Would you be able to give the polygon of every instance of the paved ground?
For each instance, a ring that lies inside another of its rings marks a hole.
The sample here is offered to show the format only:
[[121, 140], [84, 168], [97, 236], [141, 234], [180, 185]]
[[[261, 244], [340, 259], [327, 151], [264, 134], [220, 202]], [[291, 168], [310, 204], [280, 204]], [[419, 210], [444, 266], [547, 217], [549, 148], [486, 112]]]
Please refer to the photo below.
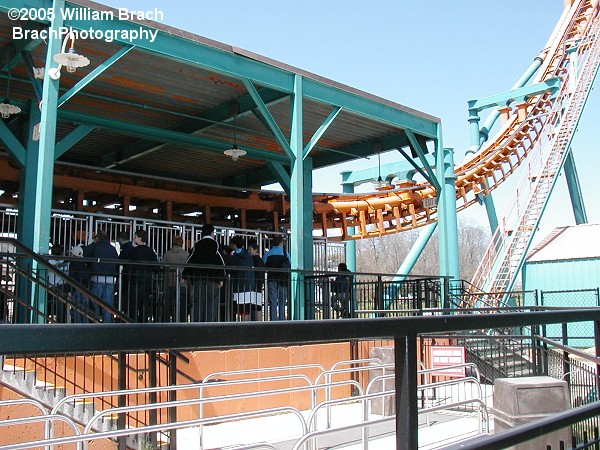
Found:
[[[229, 447], [236, 448], [237, 445], [264, 442], [270, 443], [280, 450], [291, 450], [302, 434], [301, 420], [293, 414], [280, 414], [263, 418], [257, 418], [208, 426], [204, 427], [204, 449], [225, 449]], [[424, 450], [437, 448], [476, 435], [478, 431], [479, 421], [476, 414], [443, 412], [429, 414], [429, 424], [425, 415], [419, 416], [419, 449]], [[357, 429], [331, 433], [317, 438], [317, 449], [337, 449], [352, 450], [361, 448], [361, 431]], [[388, 450], [395, 447], [394, 423], [391, 419], [388, 423], [375, 426], [369, 430], [370, 441], [369, 450]], [[332, 427], [343, 427], [360, 421], [361, 411], [358, 404], [348, 404], [334, 407], [332, 413]], [[178, 435], [178, 447], [184, 450], [199, 449], [199, 428], [180, 431]], [[326, 414], [320, 414], [318, 421], [320, 430], [325, 428]], [[378, 419], [383, 416], [371, 416]]]

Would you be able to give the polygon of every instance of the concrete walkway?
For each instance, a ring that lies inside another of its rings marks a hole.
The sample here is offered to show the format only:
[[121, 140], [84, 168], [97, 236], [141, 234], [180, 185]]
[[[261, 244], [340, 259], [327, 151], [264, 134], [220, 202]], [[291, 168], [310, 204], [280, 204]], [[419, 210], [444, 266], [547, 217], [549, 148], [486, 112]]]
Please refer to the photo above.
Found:
[[[298, 417], [290, 413], [217, 424], [204, 427], [204, 449], [225, 449], [229, 447], [235, 448], [239, 445], [266, 442], [271, 444], [280, 450], [291, 450], [302, 435], [302, 427]], [[478, 415], [474, 413], [445, 412], [429, 414], [429, 424], [425, 415], [419, 415], [419, 449], [424, 450], [434, 449], [475, 436], [479, 431]], [[316, 449], [343, 449], [347, 450], [362, 449], [360, 428], [355, 430], [332, 432], [317, 438]], [[369, 450], [387, 450], [395, 448], [395, 424], [392, 418], [388, 423], [373, 426], [369, 430]], [[355, 403], [332, 407], [332, 429], [360, 422], [361, 412], [360, 405]], [[178, 448], [185, 450], [198, 450], [200, 430], [195, 428], [178, 431]], [[318, 431], [326, 428], [326, 416], [324, 411], [318, 418]], [[378, 415], [371, 415], [371, 419], [378, 419], [383, 417]], [[307, 418], [309, 412], [303, 412], [303, 417]]]

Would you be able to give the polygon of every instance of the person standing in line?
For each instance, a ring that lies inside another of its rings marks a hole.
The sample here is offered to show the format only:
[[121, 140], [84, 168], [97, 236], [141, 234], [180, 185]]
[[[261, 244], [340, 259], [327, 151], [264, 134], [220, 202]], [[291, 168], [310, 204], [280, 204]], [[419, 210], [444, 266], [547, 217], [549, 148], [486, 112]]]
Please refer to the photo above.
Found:
[[[120, 307], [123, 313], [129, 317], [133, 317], [135, 313], [135, 306], [130, 304], [135, 300], [134, 291], [130, 294], [131, 282], [130, 284], [132, 266], [129, 264], [124, 264], [120, 266], [120, 283], [118, 283], [118, 297], [120, 300]], [[120, 248], [119, 259], [122, 260], [130, 260], [134, 246], [129, 236], [129, 232], [123, 231], [117, 234], [117, 239]]]
[[[255, 280], [253, 297], [250, 306], [250, 321], [258, 321], [262, 320], [263, 300], [263, 295], [265, 272], [262, 270], [255, 270], [254, 273]], [[260, 255], [260, 250], [259, 245], [255, 242], [253, 242], [248, 245], [248, 253], [252, 256], [254, 269], [264, 269], [265, 265]]]
[[[114, 278], [117, 272], [117, 263], [115, 262], [118, 258], [117, 250], [110, 242], [108, 233], [102, 230], [97, 232], [93, 243], [84, 248], [83, 257], [97, 259], [90, 264], [90, 290], [105, 303], [114, 308]], [[106, 324], [112, 322], [113, 314], [104, 308], [100, 311], [98, 305], [92, 302], [90, 304], [90, 310], [101, 317]]]
[[159, 265], [145, 264], [147, 262], [154, 263], [158, 261], [157, 255], [154, 250], [147, 245], [148, 235], [146, 231], [140, 229], [135, 232], [134, 237], [134, 247], [129, 254], [129, 259], [138, 263], [131, 266], [131, 277], [130, 281], [135, 300], [137, 322], [144, 322], [153, 320], [157, 320], [157, 313], [152, 309], [153, 288], [153, 274], [160, 271]]
[[[69, 261], [69, 274], [73, 279], [86, 288], [89, 288], [89, 280], [90, 276], [88, 264], [85, 261], [81, 260], [83, 256], [83, 248], [78, 245], [71, 248], [70, 253], [72, 257], [80, 259]], [[75, 305], [75, 309], [71, 311], [72, 320], [76, 323], [83, 323], [88, 322], [85, 315], [89, 310], [88, 298], [76, 289], [72, 289], [71, 298]]]
[[118, 243], [120, 248], [119, 259], [130, 259], [130, 254], [134, 247], [133, 243], [129, 237], [129, 232], [123, 231], [118, 233], [117, 238]]
[[289, 272], [281, 270], [275, 271], [269, 271], [269, 269], [290, 269], [290, 263], [289, 254], [283, 249], [283, 239], [280, 235], [273, 238], [273, 246], [263, 257], [263, 261], [267, 270], [267, 285], [270, 320], [285, 320], [287, 295], [289, 280]]
[[[54, 273], [49, 271], [48, 274], [48, 283], [51, 289], [51, 294], [48, 298], [48, 308], [47, 315], [55, 322], [62, 323], [66, 323], [65, 304], [61, 298], [65, 293], [65, 286], [63, 277]], [[68, 263], [61, 259], [64, 249], [62, 245], [58, 244], [53, 244], [50, 250], [50, 254], [54, 257], [48, 260], [49, 264], [62, 271], [68, 274]]]
[[213, 225], [205, 224], [201, 230], [201, 239], [196, 242], [187, 261], [188, 265], [202, 265], [214, 267], [185, 267], [183, 276], [193, 284], [192, 322], [215, 322], [219, 320], [220, 290], [226, 277], [224, 260], [219, 251], [219, 243], [214, 239], [215, 229]]
[[[167, 266], [165, 269], [165, 321], [182, 322], [187, 322], [187, 284], [185, 280], [181, 275], [182, 271], [182, 267]], [[172, 246], [163, 256], [163, 262], [169, 264], [185, 265], [190, 253], [183, 249], [183, 238], [178, 235], [173, 237]], [[179, 289], [179, 317], [177, 317], [177, 292]]]
[[352, 291], [352, 275], [345, 262], [338, 265], [338, 274], [332, 284], [332, 307], [334, 311], [336, 311], [338, 318], [347, 318], [351, 316], [352, 307], [351, 303]]
[[252, 257], [246, 249], [243, 237], [235, 236], [230, 239], [230, 245], [232, 249], [232, 254], [226, 265], [235, 267], [235, 269], [229, 270], [231, 282], [231, 290], [233, 297], [233, 314], [242, 320], [249, 318], [251, 301], [254, 291], [254, 284], [255, 282], [253, 269], [253, 261]]

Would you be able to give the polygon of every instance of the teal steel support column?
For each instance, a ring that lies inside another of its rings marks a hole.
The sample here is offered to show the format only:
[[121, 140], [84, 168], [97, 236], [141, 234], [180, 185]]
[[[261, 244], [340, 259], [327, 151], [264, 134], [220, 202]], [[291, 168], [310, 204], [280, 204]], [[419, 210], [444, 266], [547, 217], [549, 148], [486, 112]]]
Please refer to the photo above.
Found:
[[[290, 225], [292, 230], [290, 250], [291, 263], [292, 269], [303, 270], [308, 268], [312, 270], [312, 264], [307, 266], [307, 258], [312, 259], [312, 203], [306, 211], [307, 197], [312, 201], [312, 193], [310, 189], [310, 183], [305, 183], [306, 173], [304, 167], [305, 163], [303, 152], [304, 151], [302, 125], [302, 77], [296, 74], [294, 82], [294, 92], [292, 98], [290, 148], [292, 154], [290, 194]], [[305, 316], [305, 302], [304, 275], [296, 272], [292, 274], [291, 315], [293, 320], [303, 320]], [[305, 228], [308, 214], [311, 220], [309, 229]], [[311, 249], [308, 253], [307, 248]]]
[[494, 234], [498, 226], [498, 220], [494, 200], [490, 192], [489, 194], [483, 197], [483, 203], [485, 206], [488, 218], [488, 222], [490, 226], [491, 233]]
[[413, 244], [410, 250], [406, 256], [403, 262], [397, 271], [393, 281], [404, 281], [407, 275], [411, 272], [423, 251], [426, 245], [429, 241], [437, 227], [438, 222], [434, 222], [427, 225], [420, 230], [418, 238]]
[[[489, 115], [479, 130], [480, 133], [478, 146], [473, 152], [471, 147], [467, 153], [475, 153], [489, 137], [489, 133], [491, 129], [500, 115], [499, 109], [494, 109]], [[537, 71], [543, 62], [544, 58], [538, 55], [530, 66], [511, 88], [513, 90], [524, 86], [532, 77]]]
[[471, 145], [466, 153], [471, 154], [475, 153], [480, 147], [480, 130], [479, 126], [480, 118], [478, 112], [475, 110], [470, 109], [469, 112], [468, 122], [469, 122], [471, 141]]
[[580, 184], [576, 168], [572, 150], [573, 149], [569, 148], [564, 165], [565, 175], [569, 192], [575, 220], [577, 225], [581, 224], [588, 223], [587, 215], [584, 203]]
[[[35, 126], [40, 123], [41, 115], [36, 100], [31, 100], [30, 105], [27, 144], [24, 154], [25, 159], [20, 175], [20, 184], [18, 201], [19, 219], [17, 223], [17, 235], [24, 244], [31, 246], [31, 240], [26, 239], [29, 224], [34, 224], [36, 209], [28, 205], [35, 204], [35, 187], [37, 183], [39, 143], [32, 139]], [[23, 277], [18, 277], [16, 287], [19, 297], [28, 301], [30, 307], [44, 311], [46, 303], [45, 291], [38, 290], [35, 283], [30, 282]], [[20, 323], [31, 323], [33, 316], [27, 306], [20, 302], [15, 302], [15, 322]], [[36, 262], [31, 260], [26, 262], [31, 268], [31, 273], [36, 273]], [[48, 212], [48, 220], [50, 217], [50, 212]]]
[[[346, 256], [346, 263], [349, 270], [355, 273], [357, 269], [356, 248], [356, 241], [354, 240], [347, 241], [345, 252]], [[354, 193], [354, 184], [344, 183], [343, 182], [342, 187], [344, 193]], [[343, 178], [344, 178], [353, 172], [349, 171], [346, 171], [341, 173]], [[355, 232], [355, 227], [349, 227], [348, 232], [352, 234]]]
[[439, 234], [440, 275], [449, 277], [451, 282], [460, 280], [459, 265], [458, 242], [457, 211], [456, 210], [456, 195], [453, 150], [449, 148], [441, 149], [441, 137], [438, 142], [439, 145], [437, 157], [437, 172], [443, 187], [438, 199], [438, 220], [440, 229]]
[[[314, 270], [313, 231], [313, 213], [312, 182], [313, 160], [311, 157], [305, 158], [303, 163], [304, 179], [304, 193], [303, 198], [304, 202], [302, 210], [303, 226], [300, 230], [301, 238], [300, 245], [303, 245], [304, 258], [303, 261], [303, 270]], [[303, 292], [299, 292], [299, 298], [305, 300], [303, 304], [303, 319], [315, 319], [315, 292], [304, 280], [304, 275], [301, 275]]]
[[[41, 127], [39, 143], [37, 147], [37, 155], [28, 155], [25, 170], [27, 183], [23, 186], [25, 197], [23, 205], [25, 213], [31, 220], [23, 220], [21, 241], [35, 252], [42, 254], [48, 254], [50, 235], [50, 221], [54, 165], [54, 151], [56, 135], [57, 103], [59, 92], [59, 83], [48, 76], [48, 69], [57, 66], [52, 57], [61, 51], [61, 45], [59, 29], [63, 25], [61, 14], [56, 14], [49, 29], [46, 62], [46, 68], [42, 92]], [[54, 5], [55, 12], [65, 8], [64, 0], [55, 0]], [[34, 148], [33, 143], [29, 148]]]

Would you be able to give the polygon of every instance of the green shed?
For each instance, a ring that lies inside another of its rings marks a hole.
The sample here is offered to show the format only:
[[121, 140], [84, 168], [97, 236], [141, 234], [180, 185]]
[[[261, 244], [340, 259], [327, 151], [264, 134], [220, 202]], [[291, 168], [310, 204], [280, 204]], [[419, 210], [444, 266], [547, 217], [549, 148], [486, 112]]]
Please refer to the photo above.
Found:
[[[600, 284], [600, 224], [583, 224], [581, 225], [559, 227], [555, 229], [532, 250], [528, 253], [522, 272], [522, 284], [525, 291], [537, 290], [538, 294], [536, 300], [539, 305], [568, 307], [569, 306], [588, 307], [599, 306], [598, 291]], [[593, 345], [593, 323], [588, 323], [570, 324], [568, 332], [571, 346], [583, 347]], [[562, 336], [561, 325], [547, 327], [547, 336], [557, 338]], [[525, 296], [528, 300], [534, 296]]]

